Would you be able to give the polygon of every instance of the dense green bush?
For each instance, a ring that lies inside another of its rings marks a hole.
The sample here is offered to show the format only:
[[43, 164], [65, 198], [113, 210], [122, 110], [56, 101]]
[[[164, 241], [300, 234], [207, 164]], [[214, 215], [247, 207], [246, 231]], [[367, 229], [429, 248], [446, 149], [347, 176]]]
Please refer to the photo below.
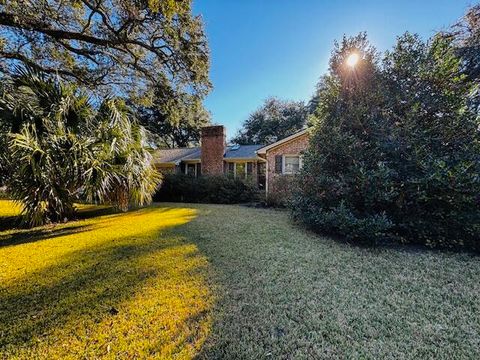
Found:
[[[368, 44], [365, 34], [352, 38], [344, 38], [334, 51], [330, 65], [330, 73], [321, 80], [315, 100], [317, 123], [314, 128], [292, 207], [293, 216], [319, 232], [338, 234], [351, 240], [373, 242], [386, 239], [392, 239], [438, 247], [480, 249], [480, 117], [476, 109], [469, 106], [469, 97], [476, 85], [476, 80], [464, 76], [464, 64], [457, 54], [451, 38], [438, 35], [426, 43], [410, 33], [400, 37], [394, 49], [381, 61], [376, 51]], [[353, 52], [361, 54], [361, 61], [353, 68], [345, 65], [345, 59]]]
[[239, 180], [232, 179], [224, 176], [204, 176], [197, 178], [183, 174], [165, 174], [162, 185], [153, 198], [156, 201], [186, 202], [199, 203], [216, 203], [227, 204], [244, 203], [256, 200], [257, 193], [257, 189], [252, 185]]

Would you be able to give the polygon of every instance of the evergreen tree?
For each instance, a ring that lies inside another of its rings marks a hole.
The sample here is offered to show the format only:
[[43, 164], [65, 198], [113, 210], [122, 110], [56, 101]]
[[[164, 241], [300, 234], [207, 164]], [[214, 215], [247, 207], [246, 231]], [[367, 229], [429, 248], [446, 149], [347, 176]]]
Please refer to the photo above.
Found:
[[[330, 70], [318, 86], [315, 114], [319, 121], [314, 128], [292, 209], [294, 216], [320, 232], [339, 234], [353, 240], [374, 241], [387, 238], [438, 246], [479, 248], [480, 224], [480, 125], [478, 115], [469, 104], [471, 91], [476, 86], [475, 81], [468, 73], [452, 39], [439, 35], [426, 42], [421, 41], [418, 37], [407, 33], [399, 38], [393, 50], [387, 53], [381, 63], [363, 34], [350, 38], [344, 38], [340, 44], [336, 44], [330, 64]], [[360, 59], [355, 66], [348, 66], [351, 54], [359, 54]]]

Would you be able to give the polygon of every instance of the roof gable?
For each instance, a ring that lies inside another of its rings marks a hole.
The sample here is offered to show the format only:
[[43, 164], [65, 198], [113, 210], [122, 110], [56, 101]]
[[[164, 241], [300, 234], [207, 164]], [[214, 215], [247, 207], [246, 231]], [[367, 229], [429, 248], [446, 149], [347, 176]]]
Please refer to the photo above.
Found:
[[287, 137], [277, 141], [269, 145], [262, 147], [257, 150], [257, 154], [266, 154], [267, 151], [283, 144], [294, 140], [304, 135], [307, 135], [310, 128], [306, 128], [306, 129], [301, 130]]

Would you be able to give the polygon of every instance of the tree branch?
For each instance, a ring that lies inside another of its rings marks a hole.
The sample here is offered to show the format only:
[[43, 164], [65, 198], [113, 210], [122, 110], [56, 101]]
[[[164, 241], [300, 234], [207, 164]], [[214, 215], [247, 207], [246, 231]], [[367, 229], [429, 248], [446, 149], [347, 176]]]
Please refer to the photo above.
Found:
[[76, 78], [78, 80], [82, 79], [80, 76], [71, 71], [61, 69], [44, 67], [31, 60], [24, 56], [18, 53], [12, 53], [0, 51], [0, 57], [8, 59], [12, 59], [17, 60], [22, 62], [26, 65], [46, 73], [51, 74], [60, 74]]

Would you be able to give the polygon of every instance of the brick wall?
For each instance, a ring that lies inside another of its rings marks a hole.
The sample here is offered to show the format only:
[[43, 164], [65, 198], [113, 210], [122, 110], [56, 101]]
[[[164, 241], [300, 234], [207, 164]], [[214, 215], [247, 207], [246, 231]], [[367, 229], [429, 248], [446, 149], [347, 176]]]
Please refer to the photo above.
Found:
[[201, 135], [201, 152], [202, 174], [207, 175], [219, 175], [223, 174], [223, 160], [226, 144], [226, 139], [225, 128], [222, 126], [211, 126], [202, 128]]
[[275, 173], [275, 156], [280, 155], [299, 155], [307, 148], [309, 139], [308, 134], [304, 134], [286, 143], [280, 145], [268, 151], [266, 155], [267, 163], [267, 184], [268, 194], [276, 192], [275, 185], [276, 180], [280, 177], [290, 175], [284, 175]]

